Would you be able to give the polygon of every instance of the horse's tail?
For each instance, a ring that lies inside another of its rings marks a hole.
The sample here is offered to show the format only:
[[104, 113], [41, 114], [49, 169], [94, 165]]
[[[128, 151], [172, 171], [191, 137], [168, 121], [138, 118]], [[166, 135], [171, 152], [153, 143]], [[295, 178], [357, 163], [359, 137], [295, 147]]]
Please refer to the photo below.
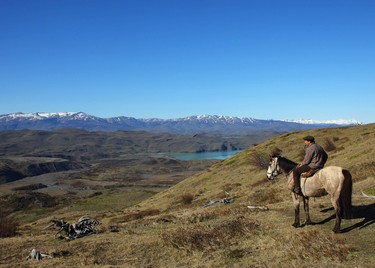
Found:
[[352, 217], [352, 177], [349, 171], [345, 169], [342, 170], [342, 171], [344, 178], [343, 184], [340, 195], [340, 201], [342, 209], [342, 215], [343, 219], [351, 219]]

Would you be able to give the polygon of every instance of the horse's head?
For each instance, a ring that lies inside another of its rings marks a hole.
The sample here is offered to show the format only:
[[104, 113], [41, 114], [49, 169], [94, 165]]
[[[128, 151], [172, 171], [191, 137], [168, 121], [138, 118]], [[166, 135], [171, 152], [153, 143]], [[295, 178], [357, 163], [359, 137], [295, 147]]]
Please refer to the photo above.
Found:
[[278, 161], [278, 156], [272, 156], [270, 160], [270, 162], [267, 171], [267, 177], [269, 180], [273, 180], [276, 177], [281, 173]]

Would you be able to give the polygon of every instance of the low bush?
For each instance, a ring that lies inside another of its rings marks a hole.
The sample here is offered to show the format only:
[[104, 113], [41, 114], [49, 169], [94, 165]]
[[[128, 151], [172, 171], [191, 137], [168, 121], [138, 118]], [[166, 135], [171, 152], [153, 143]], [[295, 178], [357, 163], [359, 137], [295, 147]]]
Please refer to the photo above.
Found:
[[350, 170], [349, 170], [352, 176], [353, 180], [353, 182], [356, 182], [364, 180], [368, 178], [369, 176], [369, 174], [375, 174], [375, 161], [368, 161], [370, 162], [362, 163], [358, 164], [350, 168]]
[[179, 218], [184, 222], [187, 223], [198, 223], [208, 221], [214, 219], [218, 217], [218, 213], [215, 211], [201, 211], [203, 212], [192, 213], [194, 214], [184, 216], [184, 217]]
[[272, 156], [278, 156], [282, 154], [282, 150], [280, 148], [276, 147], [272, 150], [271, 155]]
[[249, 221], [242, 217], [238, 217], [223, 221], [213, 226], [211, 225], [196, 225], [193, 227], [181, 227], [169, 232], [164, 232], [161, 236], [164, 243], [170, 246], [188, 251], [195, 250], [201, 251], [222, 248], [226, 248], [232, 239], [244, 235], [249, 232], [252, 232], [259, 229], [259, 224], [255, 222]]
[[273, 188], [268, 188], [264, 187], [263, 189], [255, 191], [252, 195], [250, 195], [248, 199], [251, 204], [258, 205], [264, 205], [277, 203], [282, 201], [283, 199], [283, 195], [281, 194], [279, 189]]
[[225, 192], [229, 192], [233, 190], [234, 189], [241, 187], [243, 185], [240, 183], [227, 183], [229, 184], [225, 184], [222, 188], [223, 191]]
[[187, 193], [181, 196], [181, 200], [182, 204], [189, 205], [187, 204], [191, 204], [194, 198], [193, 194]]
[[251, 165], [258, 169], [262, 170], [267, 169], [269, 164], [270, 158], [267, 154], [264, 153], [254, 152], [249, 156], [249, 161]]
[[323, 146], [326, 151], [328, 152], [335, 151], [337, 149], [334, 143], [334, 142], [329, 139], [325, 139], [323, 142]]
[[7, 214], [5, 211], [1, 211], [0, 209], [0, 237], [11, 237], [16, 235], [19, 225], [18, 221], [12, 216]]

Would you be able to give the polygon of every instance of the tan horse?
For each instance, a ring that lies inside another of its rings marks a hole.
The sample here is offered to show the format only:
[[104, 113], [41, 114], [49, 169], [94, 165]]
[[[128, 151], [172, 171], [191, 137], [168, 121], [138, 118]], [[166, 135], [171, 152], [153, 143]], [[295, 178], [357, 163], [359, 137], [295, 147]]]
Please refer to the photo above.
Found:
[[[300, 196], [292, 192], [293, 204], [294, 202], [295, 216], [294, 227], [300, 227], [300, 219], [299, 212], [300, 202], [303, 201], [306, 218], [305, 225], [309, 225], [312, 224], [309, 213], [309, 197], [320, 197], [329, 194], [331, 197], [331, 201], [335, 210], [336, 218], [336, 222], [332, 232], [336, 233], [340, 232], [341, 219], [350, 219], [352, 216], [352, 177], [349, 171], [340, 167], [334, 166], [328, 166], [315, 173], [312, 177], [306, 178], [301, 177], [301, 187], [303, 196]], [[267, 178], [271, 180], [281, 173], [287, 174], [288, 182], [288, 188], [292, 191], [294, 187], [294, 183], [292, 171], [297, 165], [297, 164], [290, 160], [281, 156], [273, 156], [268, 167], [267, 174]]]

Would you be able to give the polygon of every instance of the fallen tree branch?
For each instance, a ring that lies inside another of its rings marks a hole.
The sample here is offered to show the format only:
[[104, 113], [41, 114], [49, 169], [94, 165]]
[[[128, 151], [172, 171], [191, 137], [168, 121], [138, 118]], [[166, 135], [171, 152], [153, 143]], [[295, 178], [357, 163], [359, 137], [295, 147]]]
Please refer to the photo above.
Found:
[[252, 211], [260, 210], [261, 211], [267, 211], [270, 209], [266, 206], [249, 206], [251, 205], [248, 206], [246, 207]]
[[364, 194], [366, 193], [362, 192], [362, 196], [366, 197], [367, 198], [375, 198], [375, 196]]
[[34, 259], [38, 261], [43, 259], [44, 258], [53, 258], [53, 257], [47, 254], [43, 253], [42, 253], [39, 251], [35, 249], [34, 248], [26, 259], [29, 260], [29, 259], [33, 260]]

